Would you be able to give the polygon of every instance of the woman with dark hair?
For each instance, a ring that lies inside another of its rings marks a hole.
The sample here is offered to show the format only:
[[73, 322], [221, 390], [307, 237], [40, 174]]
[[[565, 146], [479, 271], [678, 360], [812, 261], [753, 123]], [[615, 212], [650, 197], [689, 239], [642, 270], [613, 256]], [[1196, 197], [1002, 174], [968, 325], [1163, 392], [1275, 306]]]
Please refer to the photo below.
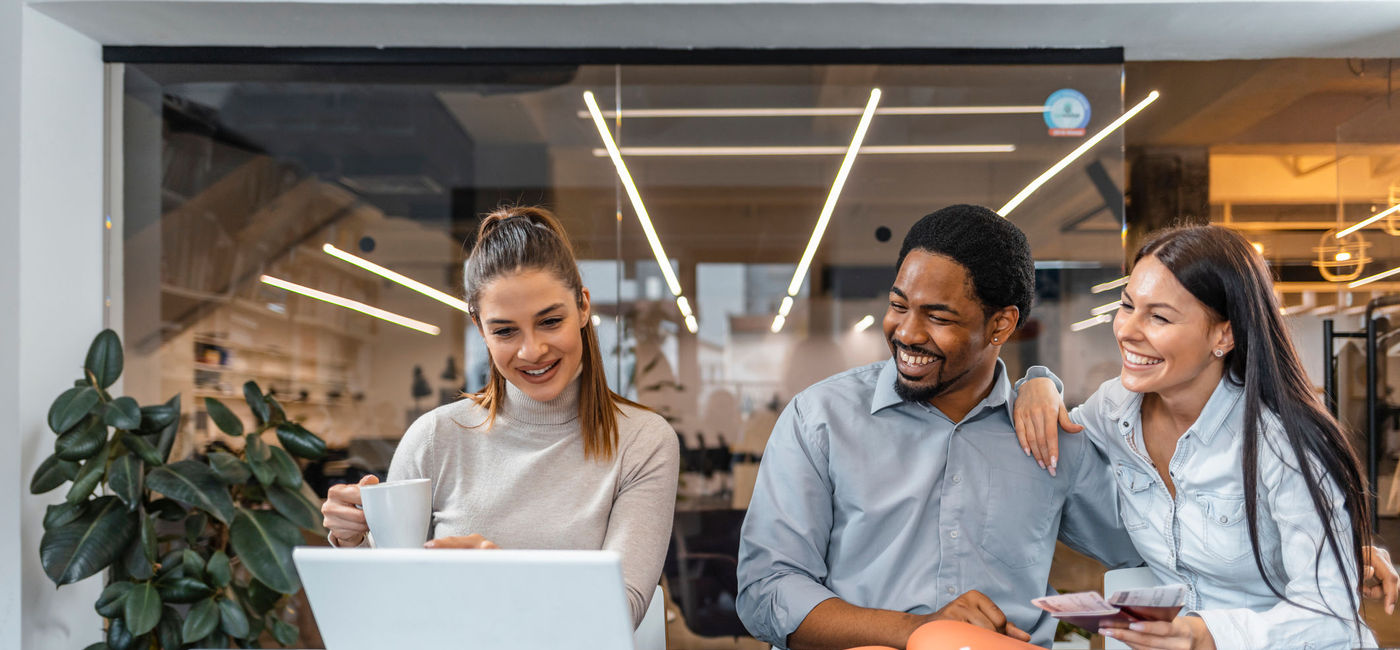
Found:
[[[485, 340], [492, 361], [489, 382], [483, 391], [425, 414], [408, 429], [395, 452], [387, 479], [432, 478], [433, 506], [430, 548], [604, 549], [618, 551], [634, 625], [640, 623], [659, 580], [670, 537], [679, 465], [677, 434], [662, 417], [609, 390], [588, 300], [568, 237], [551, 212], [534, 206], [499, 209], [483, 218], [466, 268], [465, 287], [470, 316]], [[359, 486], [333, 486], [322, 510], [334, 546], [365, 545], [368, 529], [360, 504]], [[361, 485], [378, 483], [371, 475]]]
[[[1101, 630], [1135, 648], [1282, 648], [1351, 647], [1376, 644], [1359, 615], [1362, 556], [1371, 539], [1364, 480], [1346, 436], [1312, 391], [1282, 318], [1265, 262], [1242, 235], [1221, 226], [1177, 228], [1156, 234], [1138, 251], [1113, 327], [1122, 360], [1122, 375], [1103, 384], [1084, 404], [1060, 419], [1067, 430], [1083, 430], [1106, 455], [1118, 487], [1119, 514], [1138, 550], [1162, 583], [1184, 583], [1188, 589], [1187, 612], [1170, 622], [1143, 622]], [[1055, 387], [1049, 379], [1027, 380], [1014, 407], [1025, 450], [1040, 450], [1044, 437], [1033, 432], [1046, 407], [1064, 414]]]

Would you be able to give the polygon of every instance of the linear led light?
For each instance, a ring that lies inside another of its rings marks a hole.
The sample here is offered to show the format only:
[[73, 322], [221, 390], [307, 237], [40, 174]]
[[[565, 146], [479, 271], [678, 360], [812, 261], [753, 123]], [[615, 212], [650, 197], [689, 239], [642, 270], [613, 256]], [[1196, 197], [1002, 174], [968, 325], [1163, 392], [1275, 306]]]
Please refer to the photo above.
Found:
[[[624, 147], [619, 150], [623, 155], [635, 157], [728, 157], [751, 156], [817, 156], [840, 155], [847, 151], [847, 147], [833, 146], [645, 146], [641, 147]], [[952, 154], [973, 153], [1010, 153], [1016, 151], [1016, 144], [967, 144], [963, 145], [891, 145], [862, 147], [861, 154], [871, 155]], [[592, 149], [594, 157], [603, 157], [609, 155], [605, 149]]]
[[1111, 322], [1113, 317], [1107, 314], [1102, 314], [1071, 324], [1069, 329], [1073, 332], [1078, 332], [1100, 324]]
[[1339, 239], [1351, 234], [1395, 212], [1400, 209], [1400, 204], [1397, 204], [1364, 220], [1342, 230], [1337, 232], [1335, 237]]
[[698, 324], [692, 312], [687, 299], [683, 296], [677, 296], [676, 300], [678, 308], [682, 315], [688, 331], [693, 334], [697, 333], [698, 329]]
[[780, 332], [785, 322], [785, 317], [781, 315], [776, 315], [770, 329], [772, 333], [776, 334]]
[[1119, 309], [1122, 305], [1122, 300], [1117, 301], [1096, 307], [1090, 310], [1090, 313], [1095, 316], [1104, 315]]
[[435, 336], [441, 332], [439, 327], [419, 321], [353, 300], [293, 283], [267, 275], [261, 275], [261, 282], [304, 296], [322, 301], [384, 320], [404, 327]]
[[787, 292], [788, 296], [795, 296], [802, 285], [808, 269], [826, 229], [855, 159], [860, 149], [881, 96], [880, 88], [872, 89], [868, 103], [857, 127], [827, 198], [808, 244], [800, 260]]
[[614, 140], [605, 123], [592, 92], [584, 91], [583, 98], [589, 111], [635, 211], [669, 288], [674, 296], [680, 296], [682, 292], [678, 281], [656, 233], [644, 204]]
[[863, 332], [870, 327], [874, 322], [874, 316], [867, 314], [853, 325], [853, 331], [857, 333]]
[[1153, 102], [1160, 96], [1158, 91], [1153, 90], [1140, 102], [1086, 141], [1034, 180], [996, 212], [1000, 215], [1005, 217], [1025, 200], [1032, 193], [1074, 161]]
[[1364, 278], [1352, 282], [1348, 284], [1348, 288], [1356, 288], [1393, 275], [1400, 273], [1400, 267], [1396, 267], [1389, 270]]
[[1098, 284], [1091, 287], [1091, 293], [1096, 294], [1120, 287], [1125, 286], [1128, 282], [1130, 276], [1124, 276], [1114, 280]]
[[683, 318], [687, 328], [687, 330], [692, 334], [698, 333], [698, 325], [694, 315], [688, 315]]
[[[752, 107], [748, 108], [683, 108], [661, 109], [632, 109], [621, 111], [622, 118], [734, 117], [753, 117], [856, 116], [864, 114], [862, 109], [854, 107], [806, 108], [774, 108]], [[1042, 105], [1008, 105], [1004, 106], [916, 106], [880, 108], [875, 112], [880, 115], [974, 115], [997, 114], [1042, 114], [1046, 108]], [[606, 111], [601, 114], [606, 118], [618, 117], [619, 111]], [[588, 119], [589, 113], [580, 111], [578, 117]]]
[[790, 310], [794, 303], [793, 296], [785, 296], [780, 306], [779, 315], [785, 318], [790, 312]]
[[339, 249], [329, 243], [325, 243], [322, 248], [323, 252], [397, 283], [464, 312], [469, 312], [468, 305], [463, 301], [446, 293], [384, 267]]

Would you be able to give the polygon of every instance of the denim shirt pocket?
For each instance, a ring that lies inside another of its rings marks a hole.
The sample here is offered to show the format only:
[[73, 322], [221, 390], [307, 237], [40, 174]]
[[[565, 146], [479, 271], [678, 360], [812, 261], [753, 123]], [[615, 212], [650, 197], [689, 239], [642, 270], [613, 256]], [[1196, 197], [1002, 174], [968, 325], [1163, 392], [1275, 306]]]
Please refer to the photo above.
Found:
[[1235, 563], [1251, 555], [1251, 548], [1248, 538], [1248, 526], [1244, 523], [1245, 515], [1245, 502], [1243, 493], [1228, 493], [1201, 491], [1194, 496], [1202, 511], [1200, 535], [1205, 551], [1212, 556], [1228, 563]]
[[1144, 493], [1156, 482], [1152, 476], [1124, 462], [1118, 462], [1114, 470], [1119, 489], [1118, 500], [1119, 515], [1127, 531], [1135, 531], [1144, 528], [1148, 525], [1144, 511], [1149, 495]]

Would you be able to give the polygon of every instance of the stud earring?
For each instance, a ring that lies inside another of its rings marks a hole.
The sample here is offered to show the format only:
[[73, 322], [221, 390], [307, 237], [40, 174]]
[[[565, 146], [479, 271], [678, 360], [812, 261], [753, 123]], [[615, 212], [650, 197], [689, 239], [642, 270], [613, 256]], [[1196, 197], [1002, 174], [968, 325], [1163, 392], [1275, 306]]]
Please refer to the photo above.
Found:
[[1214, 355], [1218, 358], [1222, 358], [1225, 353], [1223, 349], [1216, 349], [1215, 351], [1214, 349]]
[[999, 338], [995, 337], [993, 339], [993, 343], [997, 343], [999, 342]]

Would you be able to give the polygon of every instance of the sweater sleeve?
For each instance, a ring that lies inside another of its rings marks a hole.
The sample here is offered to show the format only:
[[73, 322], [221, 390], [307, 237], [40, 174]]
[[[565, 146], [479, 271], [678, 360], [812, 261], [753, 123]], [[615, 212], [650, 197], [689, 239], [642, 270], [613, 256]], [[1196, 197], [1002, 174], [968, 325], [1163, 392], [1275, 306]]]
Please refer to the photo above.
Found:
[[660, 577], [671, 535], [679, 469], [679, 448], [675, 432], [661, 417], [649, 412], [628, 412], [628, 419], [640, 419], [639, 430], [624, 449], [619, 449], [622, 471], [602, 548], [618, 552], [621, 557], [622, 571], [634, 627], [640, 624]]

